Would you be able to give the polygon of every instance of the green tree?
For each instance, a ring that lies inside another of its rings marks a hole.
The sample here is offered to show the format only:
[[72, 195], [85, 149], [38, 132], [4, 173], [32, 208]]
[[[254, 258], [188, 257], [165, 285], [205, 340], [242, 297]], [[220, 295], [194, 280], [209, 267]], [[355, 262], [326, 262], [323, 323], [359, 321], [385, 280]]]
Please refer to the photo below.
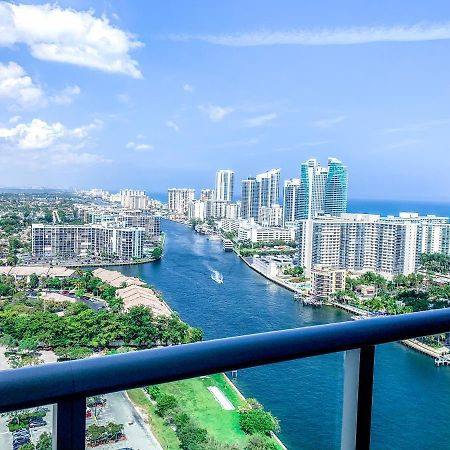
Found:
[[52, 438], [51, 434], [47, 432], [43, 432], [39, 437], [38, 441], [36, 445], [36, 450], [52, 450]]
[[151, 254], [152, 258], [157, 259], [161, 258], [163, 252], [161, 247], [157, 247], [153, 249]]
[[164, 417], [170, 412], [168, 411], [175, 409], [178, 405], [178, 403], [176, 397], [172, 395], [168, 394], [162, 394], [158, 396], [157, 401], [157, 405], [155, 411], [159, 416]]
[[30, 275], [29, 283], [28, 284], [31, 289], [36, 289], [39, 285], [39, 280], [38, 276], [34, 273]]
[[271, 431], [275, 432], [279, 430], [279, 424], [277, 419], [270, 413], [262, 409], [253, 409], [247, 406], [240, 408], [239, 413], [239, 422], [242, 430], [247, 434], [261, 434], [266, 435], [270, 433]]

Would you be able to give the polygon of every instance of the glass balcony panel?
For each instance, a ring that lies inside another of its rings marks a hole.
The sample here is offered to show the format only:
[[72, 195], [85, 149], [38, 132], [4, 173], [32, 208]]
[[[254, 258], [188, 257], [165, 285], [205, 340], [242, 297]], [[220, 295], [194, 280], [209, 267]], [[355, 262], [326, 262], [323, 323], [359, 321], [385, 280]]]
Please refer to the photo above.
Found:
[[4, 413], [0, 417], [0, 449], [15, 449], [30, 443], [35, 446], [40, 445], [42, 449], [51, 449], [53, 417], [53, 404], [36, 408], [32, 408]]
[[419, 353], [399, 343], [392, 343], [377, 346], [375, 359], [374, 388], [371, 448], [378, 450], [417, 449], [447, 449], [450, 441], [450, 428], [446, 425], [450, 416], [450, 366], [436, 367], [433, 358]]

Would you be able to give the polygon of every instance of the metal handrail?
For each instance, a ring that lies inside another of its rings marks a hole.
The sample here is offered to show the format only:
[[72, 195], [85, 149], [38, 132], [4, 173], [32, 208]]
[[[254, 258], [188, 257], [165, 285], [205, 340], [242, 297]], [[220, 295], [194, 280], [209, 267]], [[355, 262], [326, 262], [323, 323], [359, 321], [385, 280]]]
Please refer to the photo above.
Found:
[[63, 401], [70, 397], [80, 398], [210, 374], [360, 348], [421, 336], [442, 333], [450, 330], [450, 308], [392, 316], [315, 326], [235, 337], [128, 353], [10, 370], [0, 371], [0, 412], [4, 412]]

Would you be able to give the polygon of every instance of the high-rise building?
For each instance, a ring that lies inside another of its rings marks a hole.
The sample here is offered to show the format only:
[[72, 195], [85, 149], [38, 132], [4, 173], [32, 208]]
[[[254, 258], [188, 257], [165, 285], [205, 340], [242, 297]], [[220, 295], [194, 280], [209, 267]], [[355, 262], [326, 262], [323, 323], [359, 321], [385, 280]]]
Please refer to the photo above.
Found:
[[215, 198], [215, 190], [213, 189], [202, 189], [201, 192], [200, 196], [200, 200], [205, 201], [210, 200], [214, 200]]
[[143, 246], [145, 229], [140, 227], [124, 227], [99, 224], [75, 225], [56, 225], [32, 224], [32, 255], [38, 257], [67, 257], [112, 256], [122, 260], [130, 260], [144, 257]]
[[146, 209], [148, 205], [148, 198], [145, 193], [145, 192], [141, 190], [126, 189], [119, 192], [121, 205], [125, 208], [130, 209]]
[[346, 212], [347, 208], [347, 168], [337, 158], [328, 158], [328, 168], [321, 167], [319, 162], [315, 159], [310, 159], [301, 164], [300, 177], [300, 184], [298, 192], [296, 219], [302, 219], [313, 218], [325, 214], [336, 216]]
[[426, 216], [420, 217], [416, 214], [404, 214], [397, 217], [382, 217], [378, 215], [360, 214], [343, 214], [339, 217], [328, 216], [299, 220], [297, 238], [299, 262], [309, 274], [317, 266], [350, 270], [356, 272], [374, 271], [389, 276], [397, 274], [403, 274], [407, 275], [416, 271], [420, 266], [420, 254], [427, 252], [450, 253], [450, 224], [448, 218], [438, 218], [434, 216]]
[[242, 181], [241, 204], [241, 217], [245, 219], [253, 218], [255, 221], [260, 222], [260, 210], [263, 206], [269, 208], [279, 204], [279, 199], [280, 193], [279, 189], [280, 185], [280, 169], [272, 169], [272, 170], [259, 174], [255, 177], [249, 177], [245, 180]]
[[300, 183], [300, 178], [293, 178], [285, 180], [284, 184], [283, 195], [283, 226], [287, 226], [285, 225], [291, 223], [298, 219], [297, 214], [297, 206]]
[[188, 208], [187, 215], [189, 220], [199, 220], [204, 221], [206, 217], [206, 206], [207, 202], [200, 200], [193, 200], [188, 204]]
[[242, 181], [241, 202], [241, 217], [244, 219], [248, 219], [253, 218], [256, 220], [258, 219], [259, 207], [259, 195], [258, 184], [255, 177], [248, 177], [247, 179]]
[[327, 175], [327, 169], [321, 167], [319, 162], [315, 159], [310, 159], [301, 164], [300, 177], [300, 185], [298, 191], [298, 198], [296, 218], [300, 219], [304, 219], [316, 217], [316, 216], [324, 213], [324, 198]]
[[186, 188], [169, 188], [168, 191], [168, 207], [169, 211], [179, 214], [186, 214], [188, 209], [188, 205], [190, 201], [194, 200], [195, 196], [195, 190]]
[[347, 171], [347, 167], [342, 164], [342, 162], [335, 158], [328, 158], [328, 173], [325, 187], [324, 210], [325, 214], [328, 214], [332, 216], [338, 216], [347, 211], [347, 184], [348, 180]]
[[280, 169], [273, 169], [266, 172], [260, 174], [256, 176], [256, 180], [258, 184], [259, 198], [259, 203], [258, 207], [270, 207], [276, 204], [279, 204], [280, 196]]
[[216, 172], [215, 193], [215, 200], [220, 201], [233, 202], [234, 180], [234, 172], [230, 170], [219, 170]]

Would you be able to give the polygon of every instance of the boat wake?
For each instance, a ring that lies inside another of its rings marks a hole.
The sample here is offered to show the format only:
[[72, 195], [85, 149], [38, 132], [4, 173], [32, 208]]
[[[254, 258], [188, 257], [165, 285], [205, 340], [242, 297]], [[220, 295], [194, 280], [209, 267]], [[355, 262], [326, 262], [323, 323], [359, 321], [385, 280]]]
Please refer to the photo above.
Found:
[[219, 284], [223, 284], [223, 275], [219, 272], [216, 270], [212, 270], [211, 277], [212, 280]]

